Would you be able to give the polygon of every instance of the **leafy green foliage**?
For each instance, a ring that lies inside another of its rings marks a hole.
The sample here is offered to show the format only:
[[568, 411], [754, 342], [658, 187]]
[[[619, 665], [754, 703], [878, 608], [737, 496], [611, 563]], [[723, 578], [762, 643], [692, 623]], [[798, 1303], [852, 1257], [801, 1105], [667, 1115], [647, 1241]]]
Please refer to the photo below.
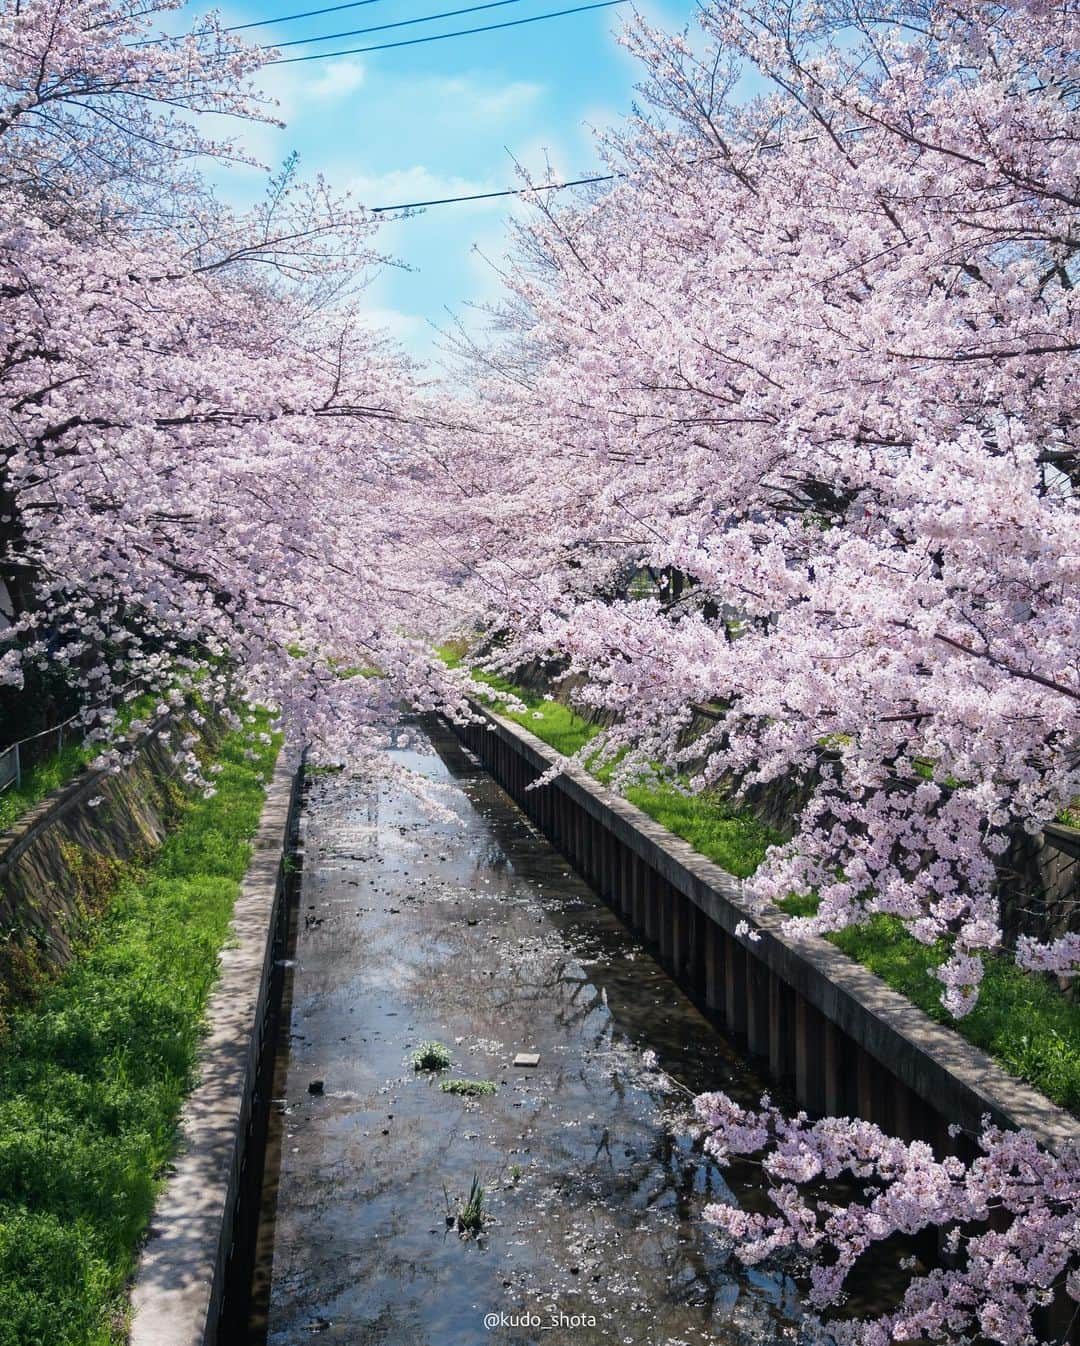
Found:
[[[19, 788], [12, 787], [0, 794], [0, 833], [12, 827], [21, 817], [44, 798], [70, 781], [97, 756], [101, 746], [87, 746], [80, 742], [70, 742], [57, 752], [24, 770]], [[159, 699], [156, 695], [146, 694], [121, 707], [117, 715], [117, 727], [122, 732], [136, 717], [148, 715]]]
[[110, 1346], [124, 1339], [124, 1285], [133, 1267], [136, 1243], [149, 1218], [161, 1170], [172, 1152], [176, 1117], [195, 1070], [202, 1018], [250, 847], [280, 740], [261, 745], [256, 737], [269, 721], [260, 714], [249, 735], [231, 734], [222, 745], [216, 795], [189, 804], [180, 823], [146, 871], [127, 870], [93, 941], [32, 1007], [13, 1014], [0, 1057], [0, 1346]]
[[80, 743], [70, 743], [40, 763], [30, 767], [23, 772], [21, 784], [18, 788], [12, 787], [0, 794], [0, 832], [12, 827], [23, 815], [48, 795], [63, 786], [88, 764], [95, 754]]
[[442, 1092], [464, 1097], [476, 1097], [493, 1095], [498, 1091], [495, 1082], [465, 1079], [449, 1079], [441, 1082], [439, 1087]]

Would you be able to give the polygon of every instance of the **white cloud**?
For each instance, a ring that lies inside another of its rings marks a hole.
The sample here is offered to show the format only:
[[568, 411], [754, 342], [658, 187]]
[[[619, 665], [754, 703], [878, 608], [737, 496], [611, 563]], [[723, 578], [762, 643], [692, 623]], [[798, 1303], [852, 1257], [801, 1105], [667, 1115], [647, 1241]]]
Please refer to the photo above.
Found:
[[530, 112], [546, 91], [542, 84], [526, 81], [518, 81], [501, 85], [486, 84], [479, 78], [458, 77], [437, 77], [421, 81], [422, 90], [442, 104], [442, 112], [456, 120], [477, 121], [505, 121]]
[[431, 331], [430, 325], [424, 317], [391, 307], [361, 303], [361, 310], [366, 321], [371, 328], [383, 331], [409, 349], [425, 342]]
[[341, 59], [324, 67], [319, 77], [306, 86], [306, 93], [311, 97], [317, 99], [331, 99], [348, 95], [362, 86], [366, 77], [365, 67], [361, 62], [351, 59]]

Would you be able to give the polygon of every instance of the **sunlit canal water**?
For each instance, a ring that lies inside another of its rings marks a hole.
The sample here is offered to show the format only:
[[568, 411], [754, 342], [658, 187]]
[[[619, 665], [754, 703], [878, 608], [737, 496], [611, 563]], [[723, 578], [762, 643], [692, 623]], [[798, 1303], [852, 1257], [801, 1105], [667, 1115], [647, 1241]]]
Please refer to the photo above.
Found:
[[[791, 1282], [741, 1269], [697, 1216], [706, 1199], [731, 1199], [723, 1173], [706, 1159], [688, 1131], [690, 1093], [720, 1087], [752, 1102], [764, 1087], [661, 968], [455, 740], [436, 735], [438, 754], [400, 750], [397, 759], [443, 785], [452, 820], [433, 820], [401, 786], [317, 776], [308, 799], [303, 883], [287, 997], [292, 1012], [281, 1037], [249, 1342], [291, 1346], [310, 1341], [366, 1346], [504, 1346], [540, 1342], [563, 1346], [667, 1346], [778, 1340], [789, 1334], [797, 1305]], [[465, 1239], [447, 1223], [476, 1175], [484, 1189], [485, 1230], [479, 1239]], [[442, 1077], [415, 1073], [410, 1054], [429, 1038], [447, 1044], [454, 1064]], [[439, 1090], [446, 1077], [493, 1081], [496, 1094], [467, 1101]], [[536, 1068], [513, 1067], [518, 1052], [538, 1053]]]

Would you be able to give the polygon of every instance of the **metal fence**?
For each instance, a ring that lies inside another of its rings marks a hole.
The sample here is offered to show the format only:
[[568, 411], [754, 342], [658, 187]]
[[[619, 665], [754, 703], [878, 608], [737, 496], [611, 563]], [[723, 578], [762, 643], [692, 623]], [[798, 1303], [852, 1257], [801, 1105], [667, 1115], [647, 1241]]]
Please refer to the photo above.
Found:
[[82, 737], [82, 729], [74, 727], [79, 723], [79, 716], [73, 716], [62, 723], [16, 742], [0, 751], [0, 792], [12, 786], [18, 789], [22, 782], [22, 773], [29, 767], [62, 750], [65, 743]]
[[[66, 743], [82, 739], [86, 732], [86, 725], [79, 715], [74, 715], [59, 724], [0, 749], [0, 793], [13, 786], [17, 789], [21, 786], [23, 773], [30, 767], [61, 751]], [[137, 680], [133, 679], [110, 692], [108, 703], [115, 707], [118, 701], [126, 699], [129, 691], [137, 685]]]

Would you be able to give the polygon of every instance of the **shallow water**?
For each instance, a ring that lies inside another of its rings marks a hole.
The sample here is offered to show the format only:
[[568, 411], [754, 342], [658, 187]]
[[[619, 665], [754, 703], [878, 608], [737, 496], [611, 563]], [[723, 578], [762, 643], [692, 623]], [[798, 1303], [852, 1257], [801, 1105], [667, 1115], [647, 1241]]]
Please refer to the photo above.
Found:
[[[741, 1269], [697, 1215], [705, 1199], [732, 1199], [723, 1173], [704, 1156], [688, 1130], [690, 1093], [717, 1087], [752, 1102], [765, 1088], [632, 935], [455, 740], [436, 736], [439, 755], [401, 750], [398, 759], [443, 786], [453, 820], [432, 820], [401, 786], [317, 777], [306, 814], [304, 874], [288, 990], [292, 1021], [279, 1058], [250, 1343], [342, 1342], [354, 1346], [508, 1346], [534, 1342], [666, 1346], [772, 1341], [790, 1334], [798, 1303], [791, 1282]], [[439, 1077], [414, 1072], [409, 1055], [429, 1038], [449, 1046], [454, 1066], [442, 1076], [491, 1080], [496, 1095], [467, 1101], [439, 1091]], [[480, 1238], [466, 1239], [447, 1223], [476, 1175], [484, 1186], [487, 1223]], [[517, 1052], [539, 1053], [534, 1069], [512, 1066]]]

